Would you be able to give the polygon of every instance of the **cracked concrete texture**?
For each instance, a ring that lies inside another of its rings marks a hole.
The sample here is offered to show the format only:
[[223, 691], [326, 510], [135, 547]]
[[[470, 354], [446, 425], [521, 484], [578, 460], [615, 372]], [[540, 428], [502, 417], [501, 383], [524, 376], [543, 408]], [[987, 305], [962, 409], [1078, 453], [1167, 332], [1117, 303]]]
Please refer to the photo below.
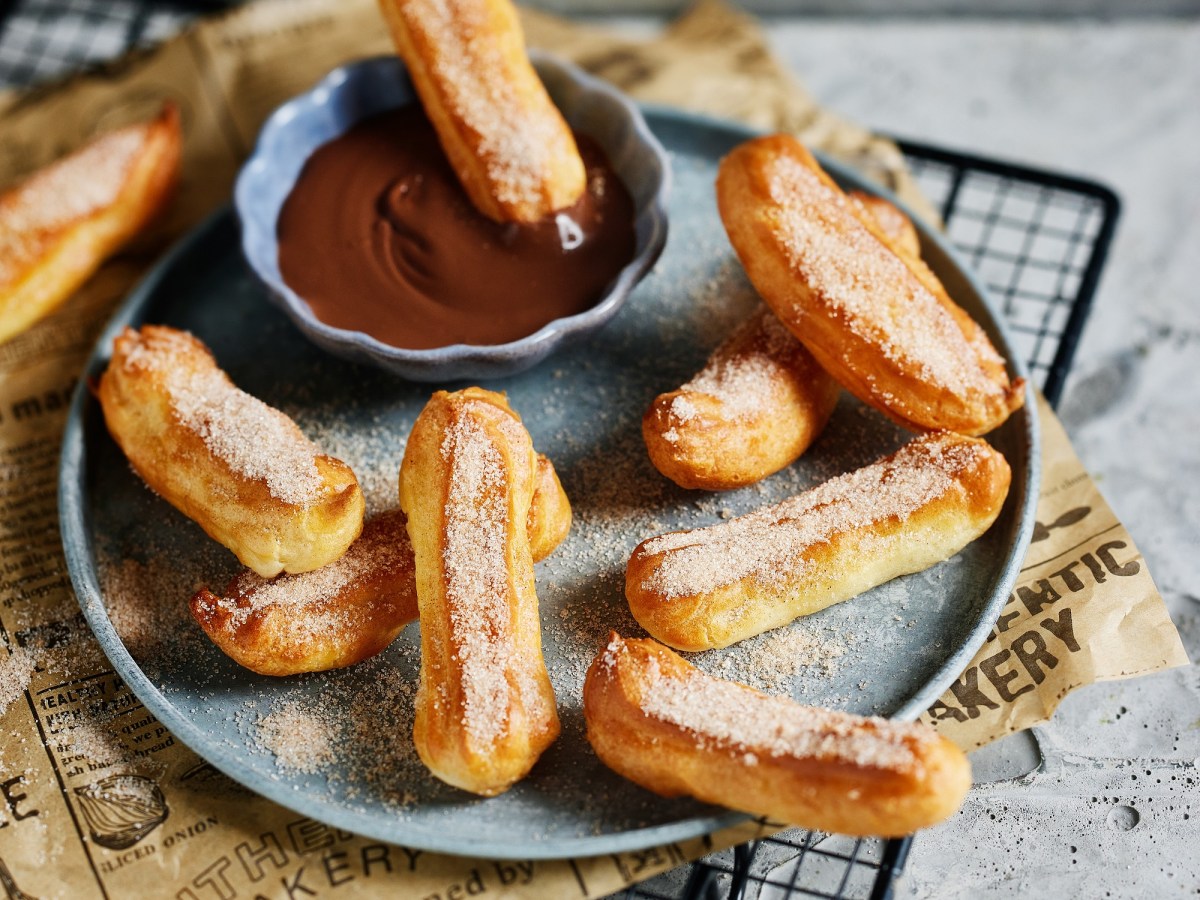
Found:
[[[768, 32], [776, 50], [821, 102], [873, 128], [931, 143], [1094, 178], [1116, 189], [1124, 203], [1122, 219], [1059, 410], [1075, 447], [1142, 551], [1193, 659], [1200, 659], [1200, 339], [1200, 143], [1200, 21], [1044, 22], [801, 20], [772, 20]], [[898, 895], [930, 898], [1001, 897], [1056, 898], [1197, 896], [1200, 887], [1200, 672], [1195, 666], [1131, 680], [1090, 686], [1067, 698], [1052, 721], [1029, 735], [1016, 736], [974, 755], [978, 783], [963, 810], [948, 822], [917, 837]]]
[[[1044, 758], [1040, 768], [1023, 777], [977, 786], [951, 825], [920, 836], [903, 887], [912, 895], [931, 898], [1024, 896], [1028, 897], [1085, 898], [1110, 896], [1157, 897], [1196, 893], [1195, 845], [1200, 835], [1200, 771], [1196, 761], [1147, 757], [1118, 759], [1066, 752], [1049, 744], [1042, 729], [1036, 729]], [[953, 877], [946, 877], [946, 864], [953, 862]]]

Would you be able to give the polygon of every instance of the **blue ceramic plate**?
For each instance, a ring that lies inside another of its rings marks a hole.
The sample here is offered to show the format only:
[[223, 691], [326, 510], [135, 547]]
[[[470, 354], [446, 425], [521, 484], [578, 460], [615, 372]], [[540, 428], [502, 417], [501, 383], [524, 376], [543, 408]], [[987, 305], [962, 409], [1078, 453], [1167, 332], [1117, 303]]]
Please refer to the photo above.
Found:
[[[186, 600], [199, 582], [221, 587], [236, 568], [233, 558], [141, 485], [105, 432], [97, 404], [85, 389], [75, 395], [62, 455], [60, 509], [67, 560], [84, 613], [117, 671], [175, 736], [237, 781], [285, 806], [352, 832], [416, 848], [474, 856], [541, 858], [608, 853], [696, 836], [739, 820], [742, 816], [688, 800], [662, 800], [612, 774], [595, 758], [584, 737], [580, 698], [584, 670], [610, 629], [638, 636], [623, 597], [624, 562], [638, 541], [665, 530], [702, 525], [764, 505], [889, 452], [907, 438], [880, 416], [844, 396], [826, 432], [800, 462], [755, 487], [721, 495], [677, 489], [651, 469], [640, 436], [640, 416], [653, 396], [684, 381], [756, 302], [724, 235], [712, 196], [717, 160], [752, 133], [736, 126], [655, 110], [648, 123], [673, 156], [672, 238], [663, 256], [618, 317], [576, 353], [484, 386], [506, 391], [541, 449], [554, 460], [573, 504], [576, 520], [567, 542], [537, 569], [546, 654], [563, 721], [563, 734], [526, 780], [501, 797], [482, 800], [444, 786], [425, 773], [411, 750], [412, 691], [418, 664], [415, 624], [383, 655], [349, 670], [280, 680], [256, 676], [227, 660], [186, 617]], [[1037, 436], [1030, 402], [989, 438], [1010, 461], [1015, 478], [1005, 509], [991, 531], [950, 561], [733, 648], [695, 657], [708, 670], [840, 709], [912, 719], [942, 692], [980, 646], [1011, 589], [1030, 537], [1037, 487]], [[226, 210], [199, 228], [149, 275], [108, 326], [87, 369], [92, 378], [103, 372], [114, 333], [128, 323], [168, 323], [201, 336], [238, 385], [292, 414], [321, 446], [352, 464], [374, 509], [395, 504], [396, 477], [408, 429], [432, 389], [324, 354], [300, 335], [244, 266], [234, 217]], [[983, 324], [1018, 374], [1025, 374], [979, 287], [937, 235], [922, 232], [925, 257], [960, 303]], [[166, 623], [142, 633], [117, 633], [110, 611], [128, 611], [129, 584], [140, 579]], [[862, 186], [850, 172], [829, 166], [846, 186]], [[282, 741], [288, 723], [303, 745]]]

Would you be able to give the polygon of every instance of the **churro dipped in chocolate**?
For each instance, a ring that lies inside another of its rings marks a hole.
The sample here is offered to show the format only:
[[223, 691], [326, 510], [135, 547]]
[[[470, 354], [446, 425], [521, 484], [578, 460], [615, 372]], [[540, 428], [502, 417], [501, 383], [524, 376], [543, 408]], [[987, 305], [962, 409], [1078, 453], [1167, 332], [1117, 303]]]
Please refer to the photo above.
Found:
[[452, 785], [484, 796], [498, 795], [524, 776], [560, 731], [554, 696], [544, 662], [529, 536], [529, 511], [536, 475], [536, 457], [527, 431], [502, 395], [475, 387], [454, 393], [436, 392], [414, 423], [400, 471], [400, 496], [415, 554], [423, 654], [413, 736], [419, 756], [434, 775]]
[[1000, 424], [1025, 401], [1022, 380], [1010, 383], [1003, 361], [979, 325], [954, 303], [933, 273], [920, 260], [895, 250], [875, 219], [860, 203], [851, 203], [800, 142], [791, 136], [779, 135], [750, 140], [733, 151], [721, 162], [717, 183], [718, 206], [728, 235], [752, 283], [787, 328], [808, 347], [823, 368], [860, 399], [912, 430], [949, 430], [971, 435], [986, 433]]
[[644, 788], [668, 797], [684, 795], [808, 828], [851, 835], [900, 836], [943, 821], [958, 809], [971, 785], [969, 762], [959, 749], [926, 725], [893, 722], [805, 706], [707, 675], [654, 640], [625, 640], [614, 633], [589, 669], [584, 686], [584, 708], [588, 739], [603, 763]]
[[0, 342], [9, 339], [59, 307], [110, 257], [141, 231], [164, 208], [178, 179], [182, 140], [178, 111], [168, 103], [157, 118], [103, 134], [72, 154], [41, 169], [0, 196]]
[[363, 529], [364, 499], [354, 474], [345, 463], [321, 453], [288, 416], [237, 388], [220, 368], [207, 348], [192, 335], [166, 326], [145, 325], [139, 332], [127, 327], [114, 341], [112, 357], [96, 391], [109, 431], [133, 467], [151, 489], [197, 523], [262, 578], [317, 569], [342, 555]]
[[762, 510], [706, 528], [665, 534], [642, 542], [633, 552], [626, 571], [626, 594], [633, 616], [652, 636], [679, 650], [698, 650], [723, 647], [850, 598], [901, 575], [921, 571], [952, 556], [991, 527], [1007, 494], [1012, 473], [1002, 455], [981, 440], [942, 432], [919, 436], [890, 456]]
[[380, 0], [381, 10], [422, 103], [439, 136], [443, 148], [472, 202], [485, 216], [500, 222], [532, 222], [575, 203], [586, 188], [586, 172], [573, 136], [528, 59], [517, 12], [509, 0]]

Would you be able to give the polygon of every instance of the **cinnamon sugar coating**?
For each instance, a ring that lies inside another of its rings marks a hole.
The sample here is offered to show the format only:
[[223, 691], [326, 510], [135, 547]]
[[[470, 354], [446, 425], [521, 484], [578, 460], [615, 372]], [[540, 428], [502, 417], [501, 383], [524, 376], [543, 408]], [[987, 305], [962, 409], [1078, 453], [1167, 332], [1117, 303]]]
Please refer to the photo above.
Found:
[[166, 326], [145, 325], [138, 332], [128, 327], [114, 340], [112, 358], [96, 389], [108, 430], [146, 484], [230, 550], [247, 566], [263, 577], [314, 570], [338, 558], [361, 533], [365, 503], [354, 473], [341, 461], [321, 453], [287, 415], [238, 389], [218, 366], [208, 349], [194, 336]]
[[1024, 403], [1024, 382], [1009, 382], [1004, 362], [981, 329], [949, 296], [937, 278], [920, 259], [899, 251], [860, 202], [851, 202], [798, 140], [784, 134], [747, 141], [721, 161], [717, 183], [718, 206], [728, 235], [752, 283], [787, 328], [808, 347], [821, 366], [857, 397], [913, 431], [948, 430], [970, 435], [984, 434], [996, 427]]
[[178, 181], [182, 140], [178, 110], [168, 103], [157, 118], [102, 135], [69, 156], [48, 165], [0, 196], [0, 342], [16, 335], [60, 306], [113, 254], [135, 236], [164, 209]]
[[260, 674], [281, 676], [350, 666], [387, 648], [407, 623], [418, 617], [412, 548], [408, 538], [404, 515], [396, 509], [367, 521], [359, 538], [334, 562], [309, 572], [266, 579], [248, 570], [233, 579], [220, 597], [203, 588], [190, 601], [191, 615], [215, 644], [236, 662]]
[[657, 396], [643, 416], [642, 429], [650, 459], [658, 470], [681, 487], [725, 490], [752, 484], [794, 462], [821, 433], [835, 406], [840, 388], [818, 365], [810, 353], [784, 328], [770, 310], [762, 307], [741, 325], [713, 353], [702, 370], [681, 388]]
[[530, 436], [503, 396], [474, 387], [454, 393], [436, 392], [418, 417], [408, 441], [400, 473], [400, 495], [414, 549], [421, 628], [421, 669], [413, 737], [419, 756], [434, 775], [452, 785], [488, 797], [502, 792], [523, 777], [560, 731], [554, 696], [544, 661], [528, 526], [537, 465]]
[[893, 722], [806, 706], [707, 675], [654, 640], [626, 640], [614, 633], [589, 668], [583, 690], [587, 737], [604, 764], [638, 784], [665, 797], [685, 795], [808, 828], [853, 835], [900, 836], [944, 820], [960, 806], [971, 784], [969, 763], [961, 751], [926, 725]]
[[876, 224], [881, 235], [896, 253], [912, 258], [920, 258], [920, 242], [918, 233], [913, 223], [904, 212], [890, 202], [880, 197], [861, 191], [852, 191], [847, 194], [847, 199], [859, 218], [869, 217]]
[[635, 619], [653, 636], [676, 649], [695, 650], [723, 647], [850, 598], [900, 575], [920, 571], [952, 556], [992, 526], [1007, 494], [1012, 473], [1002, 455], [981, 440], [945, 433], [921, 435], [895, 453], [868, 466], [833, 479], [781, 503], [707, 528], [665, 534], [642, 542], [632, 553], [626, 572], [626, 596]]
[[[840, 387], [768, 308], [762, 307], [749, 316], [711, 355], [702, 370], [680, 388], [657, 396], [642, 418], [643, 435], [651, 461], [661, 473], [682, 487], [724, 491], [755, 483], [797, 460], [821, 434], [835, 406]], [[858, 191], [849, 193], [848, 200], [878, 224], [879, 230], [896, 252], [919, 258], [919, 237], [913, 224], [899, 208], [881, 198]]]

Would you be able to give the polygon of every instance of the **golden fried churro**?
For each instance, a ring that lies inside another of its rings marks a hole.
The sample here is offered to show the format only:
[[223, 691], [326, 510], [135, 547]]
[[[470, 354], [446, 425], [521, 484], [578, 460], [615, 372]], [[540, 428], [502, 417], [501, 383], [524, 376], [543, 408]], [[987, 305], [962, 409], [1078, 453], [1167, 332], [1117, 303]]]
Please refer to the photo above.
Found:
[[707, 675], [654, 640], [624, 640], [614, 633], [589, 669], [583, 690], [587, 737], [601, 760], [621, 775], [654, 792], [669, 797], [684, 795], [804, 827], [852, 835], [900, 836], [942, 821], [958, 809], [971, 785], [970, 765], [961, 751], [926, 725], [893, 722], [806, 706]]
[[633, 552], [626, 572], [626, 594], [633, 616], [654, 637], [682, 651], [722, 647], [850, 598], [900, 575], [920, 571], [952, 556], [988, 529], [999, 513], [1009, 487], [1011, 472], [1005, 459], [984, 441], [946, 433], [922, 434], [890, 456], [763, 510], [705, 528], [666, 534], [643, 542]]
[[435, 392], [413, 426], [401, 467], [400, 496], [415, 554], [422, 641], [420, 680], [413, 737], [419, 755], [435, 777], [485, 797], [501, 793], [525, 775], [560, 731], [554, 696], [543, 659], [528, 523], [537, 463], [530, 436], [503, 396], [475, 387], [454, 393]]
[[177, 109], [168, 103], [156, 119], [103, 134], [73, 154], [50, 164], [0, 196], [0, 342], [13, 337], [60, 306], [95, 272], [106, 259], [121, 248], [164, 208], [178, 178], [182, 139]]
[[[192, 615], [211, 640], [233, 660], [260, 674], [279, 676], [350, 666], [383, 650], [418, 613], [413, 553], [403, 512], [394, 509], [366, 521], [362, 534], [338, 560], [310, 572], [264, 579], [249, 569], [234, 578], [220, 597], [203, 588], [189, 601]], [[537, 481], [529, 513], [531, 553], [535, 562], [545, 559], [565, 537], [571, 524], [571, 510], [551, 461], [540, 454], [537, 463]]]
[[281, 676], [350, 666], [385, 649], [418, 613], [412, 549], [403, 513], [396, 509], [367, 520], [360, 537], [336, 561], [312, 571], [267, 580], [248, 570], [232, 580], [221, 597], [203, 588], [189, 601], [192, 616], [215, 644], [236, 662], [262, 675]]
[[859, 204], [850, 202], [799, 141], [790, 136], [780, 135], [750, 140], [733, 151], [721, 162], [717, 183], [718, 204], [729, 238], [756, 289], [788, 329], [809, 348], [822, 367], [857, 397], [903, 425], [918, 431], [943, 429], [974, 435], [992, 430], [1024, 403], [1023, 381], [1009, 382], [1004, 362], [977, 323], [953, 302], [932, 272], [920, 260], [895, 251], [876, 220]]
[[320, 453], [289, 417], [237, 388], [217, 365], [209, 350], [194, 336], [165, 326], [145, 325], [138, 332], [127, 327], [114, 341], [112, 358], [96, 389], [108, 429], [146, 485], [198, 524], [263, 578], [315, 569], [338, 558], [358, 536], [363, 526], [364, 498], [353, 472], [344, 462]]
[[586, 187], [586, 172], [572, 133], [528, 60], [518, 16], [509, 0], [458, 0], [448, 3], [431, 0], [380, 0], [381, 10], [427, 114], [436, 129], [445, 152], [472, 202], [483, 214], [496, 221], [532, 222], [576, 202]]
[[652, 462], [660, 472], [682, 487], [721, 490], [744, 486], [758, 481], [795, 461], [820, 434], [835, 406], [840, 386], [822, 370], [807, 350], [778, 321], [770, 309], [760, 308], [712, 354], [702, 371], [677, 390], [657, 396], [642, 420], [643, 436]]

